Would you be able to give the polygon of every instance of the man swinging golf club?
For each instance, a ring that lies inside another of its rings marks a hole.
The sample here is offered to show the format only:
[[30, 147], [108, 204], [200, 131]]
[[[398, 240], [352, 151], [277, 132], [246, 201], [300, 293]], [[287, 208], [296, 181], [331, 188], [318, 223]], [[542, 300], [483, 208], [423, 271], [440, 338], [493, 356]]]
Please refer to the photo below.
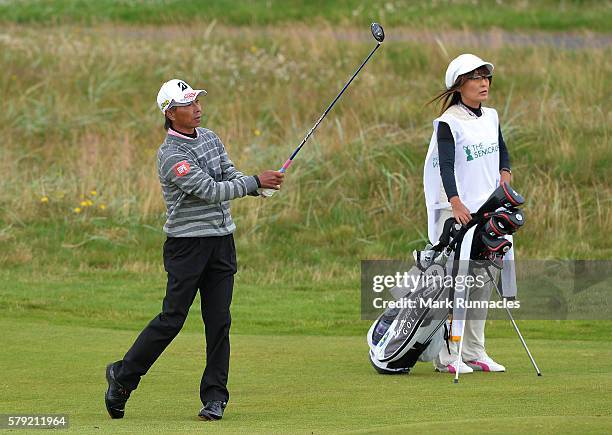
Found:
[[158, 152], [158, 173], [167, 209], [167, 219], [163, 229], [167, 236], [163, 250], [164, 265], [168, 275], [167, 288], [161, 312], [148, 324], [122, 359], [107, 366], [106, 373], [108, 389], [105, 395], [106, 408], [112, 418], [123, 418], [126, 402], [145, 374], [181, 329], [198, 290], [200, 291], [202, 317], [205, 325], [206, 345], [206, 366], [201, 380], [200, 397], [203, 405], [198, 417], [204, 420], [220, 420], [229, 398], [227, 387], [230, 351], [229, 332], [231, 322], [230, 307], [232, 297], [234, 276], [237, 270], [233, 233], [236, 227], [230, 213], [229, 200], [250, 195], [257, 196], [259, 189], [279, 189], [285, 175], [272, 169], [255, 176], [246, 176], [235, 168], [218, 136], [210, 130], [199, 127], [202, 113], [200, 97], [206, 95], [206, 91], [192, 89], [185, 81], [173, 79], [163, 84], [157, 96], [157, 103], [165, 118], [166, 137]]

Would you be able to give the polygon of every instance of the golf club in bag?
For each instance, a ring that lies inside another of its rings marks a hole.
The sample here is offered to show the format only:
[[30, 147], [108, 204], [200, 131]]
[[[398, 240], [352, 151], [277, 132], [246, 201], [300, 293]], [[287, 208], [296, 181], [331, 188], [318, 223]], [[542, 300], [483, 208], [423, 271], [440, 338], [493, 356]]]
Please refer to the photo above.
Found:
[[[472, 220], [464, 227], [451, 218], [446, 221], [438, 241], [434, 246], [428, 244], [423, 251], [413, 251], [415, 265], [407, 273], [419, 279], [407, 280], [407, 287], [396, 287], [390, 290], [394, 300], [402, 302], [399, 308], [387, 308], [371, 326], [367, 335], [370, 362], [380, 374], [408, 373], [417, 361], [430, 361], [436, 356], [451, 337], [451, 327], [447, 320], [452, 312], [448, 305], [440, 301], [454, 301], [455, 289], [445, 286], [445, 277], [456, 277], [460, 268], [457, 252], [465, 251], [469, 253], [469, 262], [502, 269], [504, 255], [513, 244], [503, 237], [516, 232], [524, 224], [524, 213], [516, 208], [524, 203], [524, 199], [506, 183], [502, 183], [476, 213], [472, 214]], [[512, 316], [507, 312], [537, 372], [541, 374]], [[459, 358], [461, 353], [464, 322], [458, 322], [460, 326], [459, 343]], [[462, 248], [466, 234], [470, 234], [469, 246]], [[502, 298], [499, 287], [494, 286]], [[487, 267], [490, 279], [494, 279]], [[458, 372], [454, 380], [458, 383]]]
[[[292, 163], [293, 160], [319, 125], [342, 95], [351, 83], [381, 45], [385, 37], [384, 31], [381, 25], [377, 23], [371, 23], [371, 32], [377, 44], [347, 82], [339, 93], [323, 113], [311, 129], [310, 129], [301, 142], [279, 170], [279, 172], [284, 173]], [[271, 197], [276, 191], [273, 189], [260, 189], [260, 195], [267, 197]]]

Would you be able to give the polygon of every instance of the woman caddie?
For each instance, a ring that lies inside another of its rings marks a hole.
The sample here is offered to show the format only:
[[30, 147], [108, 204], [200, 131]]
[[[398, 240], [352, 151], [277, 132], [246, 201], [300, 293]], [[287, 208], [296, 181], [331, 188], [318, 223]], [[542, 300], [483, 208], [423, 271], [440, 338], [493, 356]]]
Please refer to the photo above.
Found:
[[[426, 159], [424, 171], [424, 185], [428, 216], [428, 235], [431, 242], [435, 243], [441, 233], [444, 222], [451, 216], [464, 225], [470, 221], [472, 216], [501, 182], [511, 182], [510, 158], [501, 131], [496, 109], [481, 106], [488, 99], [494, 66], [472, 54], [462, 54], [449, 63], [445, 78], [446, 90], [434, 98], [431, 102], [442, 102], [441, 115], [432, 122], [434, 129]], [[458, 343], [452, 342], [433, 360], [436, 371], [455, 373], [470, 373], [476, 370], [491, 372], [505, 371], [504, 367], [491, 359], [486, 353], [484, 331], [487, 309], [468, 310], [463, 339], [461, 362], [456, 368], [458, 357]], [[488, 279], [486, 284], [474, 287], [469, 294], [470, 300], [489, 300], [492, 287], [492, 282]], [[484, 274], [484, 270], [475, 269], [474, 274]], [[513, 258], [511, 253], [507, 258]]]

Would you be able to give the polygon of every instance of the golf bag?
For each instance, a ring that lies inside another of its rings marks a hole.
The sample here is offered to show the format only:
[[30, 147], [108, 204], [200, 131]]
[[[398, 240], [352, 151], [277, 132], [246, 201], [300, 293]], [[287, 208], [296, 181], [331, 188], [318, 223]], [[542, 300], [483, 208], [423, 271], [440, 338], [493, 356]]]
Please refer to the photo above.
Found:
[[[380, 373], [406, 373], [419, 359], [424, 360], [431, 354], [432, 359], [439, 350], [448, 336], [448, 330], [445, 326], [444, 333], [441, 328], [446, 322], [448, 315], [448, 309], [438, 304], [449, 299], [449, 288], [444, 286], [443, 280], [446, 275], [446, 265], [433, 263], [423, 271], [416, 265], [407, 273], [418, 278], [412, 282], [419, 282], [418, 287], [413, 289], [395, 287], [391, 292], [395, 299], [400, 303], [399, 307], [386, 309], [370, 328], [367, 338], [370, 349], [370, 360], [375, 369]], [[440, 253], [436, 258], [440, 262], [445, 262], [447, 259], [444, 253]], [[422, 354], [427, 350], [426, 356]]]
[[415, 264], [408, 272], [410, 285], [389, 290], [397, 303], [395, 307], [386, 309], [371, 326], [367, 335], [370, 362], [379, 374], [407, 373], [419, 361], [431, 361], [448, 341], [450, 333], [448, 321], [455, 290], [447, 285], [458, 273], [458, 256], [454, 254], [460, 249], [464, 236], [475, 225], [474, 235], [471, 239], [470, 260], [502, 268], [504, 255], [513, 244], [503, 236], [513, 234], [524, 224], [524, 215], [518, 208], [525, 200], [506, 183], [502, 183], [472, 217], [471, 221], [464, 227], [451, 218], [446, 221], [438, 241], [434, 246], [428, 244], [423, 251], [413, 251]]

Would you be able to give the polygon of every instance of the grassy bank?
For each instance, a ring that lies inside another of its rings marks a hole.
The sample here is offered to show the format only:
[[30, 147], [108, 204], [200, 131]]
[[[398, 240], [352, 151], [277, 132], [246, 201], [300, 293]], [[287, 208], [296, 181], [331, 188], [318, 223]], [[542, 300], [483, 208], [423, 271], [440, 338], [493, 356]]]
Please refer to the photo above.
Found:
[[[69, 266], [83, 271], [124, 267], [115, 254], [115, 246], [130, 246], [130, 262], [143, 270], [158, 266], [157, 251], [164, 211], [155, 168], [155, 153], [165, 134], [154, 101], [160, 82], [176, 76], [209, 90], [204, 102], [204, 125], [219, 133], [237, 167], [248, 174], [279, 165], [369, 50], [370, 42], [335, 40], [330, 27], [313, 33], [306, 27], [240, 29], [212, 26], [204, 36], [191, 27], [158, 29], [105, 26], [92, 29], [73, 26], [39, 32], [33, 27], [17, 27], [0, 36], [0, 92], [11, 101], [0, 114], [2, 138], [0, 168], [7, 176], [0, 179], [0, 265], [52, 271]], [[361, 258], [402, 258], [425, 241], [426, 223], [422, 186], [422, 166], [437, 108], [424, 104], [439, 91], [448, 57], [472, 48], [396, 42], [383, 47], [319, 129], [291, 169], [282, 192], [270, 200], [244, 199], [234, 202], [233, 212], [239, 227], [237, 235], [245, 260], [257, 270], [252, 276], [259, 284], [271, 278], [293, 282], [324, 282], [353, 280]], [[610, 187], [606, 180], [610, 164], [610, 106], [606, 90], [610, 88], [610, 48], [563, 50], [550, 47], [500, 47], [478, 49], [479, 54], [497, 64], [490, 105], [497, 108], [513, 162], [514, 187], [526, 197], [527, 224], [516, 239], [520, 258], [610, 258]]]
[[487, 29], [496, 27], [511, 30], [544, 30], [566, 31], [570, 30], [609, 31], [609, 23], [612, 19], [612, 9], [610, 1], [567, 0], [563, 1], [549, 0], [541, 1], [527, 0], [445, 0], [433, 2], [400, 0], [373, 3], [362, 0], [311, 1], [293, 0], [270, 0], [264, 1], [236, 0], [216, 0], [207, 2], [170, 0], [140, 1], [97, 0], [11, 0], [0, 3], [0, 22], [64, 24], [69, 23], [91, 24], [105, 22], [133, 24], [173, 24], [197, 21], [209, 22], [213, 20], [230, 25], [264, 25], [294, 22], [326, 22], [344, 25], [364, 25], [377, 20], [388, 26], [414, 26], [438, 29], [458, 28]]

